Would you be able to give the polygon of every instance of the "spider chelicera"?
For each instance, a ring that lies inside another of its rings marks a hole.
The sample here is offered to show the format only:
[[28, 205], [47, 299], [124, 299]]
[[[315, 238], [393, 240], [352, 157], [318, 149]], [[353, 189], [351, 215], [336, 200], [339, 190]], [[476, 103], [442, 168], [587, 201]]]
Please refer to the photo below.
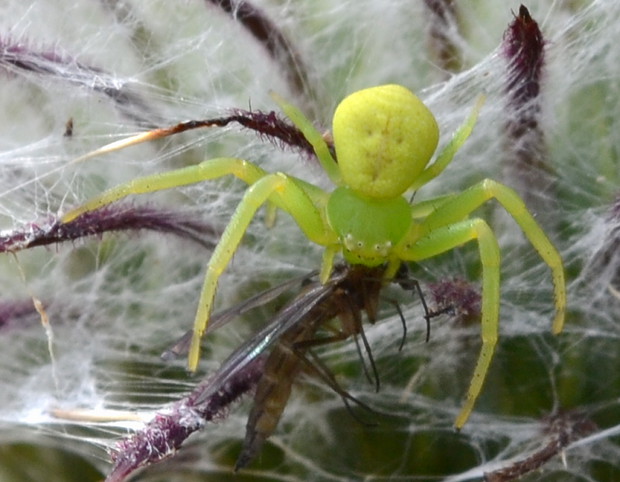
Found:
[[434, 116], [418, 97], [404, 87], [397, 85], [383, 85], [355, 92], [341, 102], [334, 113], [332, 131], [336, 160], [323, 137], [298, 109], [278, 98], [276, 100], [286, 115], [303, 133], [335, 187], [330, 193], [309, 183], [281, 172], [270, 173], [245, 160], [233, 158], [210, 159], [194, 166], [139, 178], [109, 190], [66, 214], [61, 221], [66, 222], [128, 196], [162, 190], [232, 175], [246, 182], [249, 186], [209, 260], [197, 311], [188, 362], [189, 371], [195, 371], [198, 365], [201, 339], [209, 320], [219, 278], [236, 251], [252, 219], [263, 204], [269, 203], [289, 213], [310, 241], [325, 247], [320, 277], [323, 282], [328, 280], [337, 254], [341, 253], [348, 263], [372, 267], [386, 264], [385, 281], [393, 278], [402, 262], [419, 261], [439, 255], [472, 240], [477, 240], [482, 267], [482, 306], [481, 321], [482, 347], [464, 405], [456, 419], [455, 426], [460, 429], [466, 422], [481, 391], [497, 343], [500, 299], [500, 252], [496, 237], [485, 220], [468, 216], [487, 200], [496, 199], [514, 219], [552, 272], [556, 313], [552, 328], [557, 335], [563, 328], [566, 299], [562, 258], [514, 190], [493, 180], [486, 179], [461, 192], [411, 204], [403, 194], [416, 191], [441, 173], [470, 134], [476, 121], [480, 103], [433, 162], [428, 165], [438, 144], [439, 130]]

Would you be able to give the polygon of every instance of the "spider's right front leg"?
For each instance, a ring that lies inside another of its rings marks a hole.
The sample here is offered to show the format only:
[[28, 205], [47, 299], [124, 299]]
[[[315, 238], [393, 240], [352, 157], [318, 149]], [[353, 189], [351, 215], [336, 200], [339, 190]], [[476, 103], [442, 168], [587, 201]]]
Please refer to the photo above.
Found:
[[290, 214], [295, 220], [309, 240], [324, 246], [334, 244], [335, 236], [326, 224], [318, 206], [314, 203], [318, 195], [316, 189], [311, 195], [302, 187], [305, 183], [280, 173], [266, 175], [250, 186], [238, 206], [215, 249], [209, 261], [194, 323], [193, 335], [188, 356], [188, 369], [192, 372], [196, 370], [199, 359], [201, 339], [206, 330], [211, 312], [219, 278], [234, 255], [251, 221], [260, 207], [269, 201]]
[[134, 194], [144, 194], [188, 185], [225, 176], [230, 174], [251, 185], [268, 174], [264, 170], [247, 161], [234, 158], [215, 158], [203, 162], [197, 165], [138, 178], [110, 189], [91, 199], [81, 206], [70, 211], [60, 218], [63, 223], [67, 223], [82, 215], [96, 210]]

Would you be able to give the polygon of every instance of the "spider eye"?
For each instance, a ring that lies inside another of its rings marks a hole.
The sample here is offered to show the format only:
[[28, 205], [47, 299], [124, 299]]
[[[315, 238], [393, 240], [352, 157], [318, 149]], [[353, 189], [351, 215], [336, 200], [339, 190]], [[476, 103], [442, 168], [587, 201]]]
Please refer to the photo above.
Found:
[[397, 85], [385, 85], [358, 91], [345, 98], [336, 109], [333, 121], [333, 136], [340, 171], [345, 185], [366, 196], [377, 199], [387, 199], [396, 197], [404, 193], [427, 165], [437, 147], [439, 132], [434, 116], [418, 97], [404, 87]]

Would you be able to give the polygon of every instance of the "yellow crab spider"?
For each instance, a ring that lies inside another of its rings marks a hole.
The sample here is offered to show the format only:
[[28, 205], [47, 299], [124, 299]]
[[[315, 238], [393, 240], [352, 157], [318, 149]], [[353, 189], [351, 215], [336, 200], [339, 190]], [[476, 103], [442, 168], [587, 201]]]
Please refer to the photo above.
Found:
[[336, 254], [341, 253], [348, 263], [370, 266], [388, 264], [386, 278], [391, 278], [403, 261], [419, 261], [435, 256], [477, 239], [482, 268], [482, 346], [465, 402], [454, 424], [460, 429], [467, 420], [480, 393], [497, 343], [500, 299], [500, 250], [494, 233], [484, 220], [468, 216], [487, 200], [496, 199], [514, 219], [552, 272], [556, 313], [552, 328], [554, 334], [562, 331], [565, 309], [565, 281], [561, 257], [515, 191], [488, 178], [459, 193], [412, 204], [404, 197], [405, 192], [418, 189], [441, 173], [470, 134], [476, 121], [480, 103], [433, 162], [428, 165], [438, 144], [439, 130], [433, 114], [411, 91], [399, 85], [384, 85], [354, 92], [338, 105], [333, 118], [333, 140], [337, 161], [333, 158], [323, 137], [297, 109], [276, 97], [277, 103], [308, 140], [327, 174], [336, 187], [331, 193], [282, 172], [269, 173], [247, 161], [233, 158], [218, 158], [204, 161], [198, 165], [137, 179], [107, 191], [64, 216], [64, 223], [129, 195], [151, 192], [191, 184], [232, 174], [249, 185], [209, 261], [197, 311], [188, 362], [188, 370], [195, 371], [198, 365], [201, 338], [207, 326], [219, 278], [231, 259], [256, 212], [264, 203], [269, 202], [291, 215], [309, 240], [325, 247], [320, 277], [323, 283], [329, 278]]

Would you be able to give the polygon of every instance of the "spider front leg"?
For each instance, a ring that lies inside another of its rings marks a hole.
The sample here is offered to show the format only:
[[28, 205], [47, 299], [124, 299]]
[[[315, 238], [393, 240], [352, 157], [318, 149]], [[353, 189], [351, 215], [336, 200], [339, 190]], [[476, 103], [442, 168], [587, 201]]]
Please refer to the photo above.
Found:
[[[251, 163], [240, 159], [230, 158], [216, 158], [201, 163], [195, 166], [139, 178], [113, 188], [90, 200], [83, 205], [69, 212], [60, 219], [66, 224], [81, 215], [98, 209], [131, 195], [153, 192], [196, 183], [229, 175], [233, 175], [251, 185], [250, 186], [224, 232], [209, 262], [206, 275], [194, 324], [194, 331], [188, 359], [188, 369], [195, 372], [198, 364], [201, 338], [206, 329], [219, 277], [234, 254], [249, 224], [256, 212], [265, 202], [270, 201], [276, 206], [290, 213], [310, 240], [325, 246], [333, 245], [338, 241], [331, 236], [318, 208], [327, 195], [319, 189], [299, 180], [291, 178], [283, 174], [270, 174]], [[333, 262], [330, 257], [325, 264]], [[324, 272], [330, 268], [324, 266]]]
[[491, 199], [496, 199], [513, 218], [521, 228], [523, 232], [544, 261], [551, 269], [554, 288], [554, 294], [556, 314], [552, 326], [553, 333], [558, 334], [563, 329], [566, 305], [566, 291], [564, 271], [561, 256], [529, 211], [523, 201], [513, 189], [490, 179], [486, 179], [444, 202], [423, 221], [421, 236], [439, 227], [459, 221], [465, 218], [482, 204]]
[[94, 211], [131, 195], [149, 193], [197, 183], [231, 174], [248, 184], [252, 184], [268, 174], [267, 172], [251, 163], [240, 159], [230, 158], [215, 158], [203, 162], [197, 165], [180, 169], [138, 178], [110, 189], [65, 214], [60, 220], [64, 223], [68, 223], [83, 214]]
[[192, 372], [196, 370], [199, 359], [201, 338], [207, 327], [219, 278], [231, 259], [256, 212], [265, 202], [270, 201], [290, 214], [295, 220], [309, 240], [324, 246], [333, 245], [337, 240], [324, 221], [317, 207], [303, 188], [301, 182], [282, 173], [277, 173], [263, 177], [247, 190], [225, 230], [209, 261], [194, 323], [194, 330], [188, 357], [188, 369]]
[[483, 344], [467, 396], [465, 405], [455, 421], [455, 426], [460, 429], [466, 422], [481, 391], [497, 340], [499, 317], [499, 251], [495, 237], [487, 224], [480, 220], [464, 220], [483, 203], [493, 198], [497, 200], [515, 220], [533, 246], [551, 270], [554, 286], [556, 313], [552, 328], [554, 335], [563, 329], [566, 301], [566, 291], [563, 265], [559, 254], [514, 190], [492, 180], [486, 179], [461, 193], [453, 196], [440, 199], [436, 208], [432, 207], [432, 199], [423, 206], [432, 210], [420, 224], [415, 226], [409, 238], [402, 242], [400, 249], [404, 251], [399, 256], [404, 260], [419, 260], [437, 255], [472, 239], [478, 239], [480, 255], [483, 269], [482, 322], [481, 332]]
[[402, 260], [418, 261], [436, 256], [453, 249], [469, 241], [478, 240], [479, 250], [482, 267], [482, 299], [481, 322], [482, 348], [472, 378], [465, 403], [455, 422], [455, 426], [458, 430], [465, 424], [481, 391], [492, 359], [498, 336], [500, 297], [500, 250], [495, 236], [486, 222], [480, 219], [476, 218], [440, 227], [427, 233], [425, 236], [410, 244], [405, 240], [402, 253], [400, 255]]
[[474, 108], [468, 117], [453, 135], [450, 141], [437, 156], [434, 162], [422, 172], [409, 188], [411, 191], [415, 191], [422, 187], [443, 172], [443, 171], [452, 161], [455, 155], [471, 134], [476, 123], [480, 111], [485, 101], [485, 96], [480, 96], [478, 99]]

